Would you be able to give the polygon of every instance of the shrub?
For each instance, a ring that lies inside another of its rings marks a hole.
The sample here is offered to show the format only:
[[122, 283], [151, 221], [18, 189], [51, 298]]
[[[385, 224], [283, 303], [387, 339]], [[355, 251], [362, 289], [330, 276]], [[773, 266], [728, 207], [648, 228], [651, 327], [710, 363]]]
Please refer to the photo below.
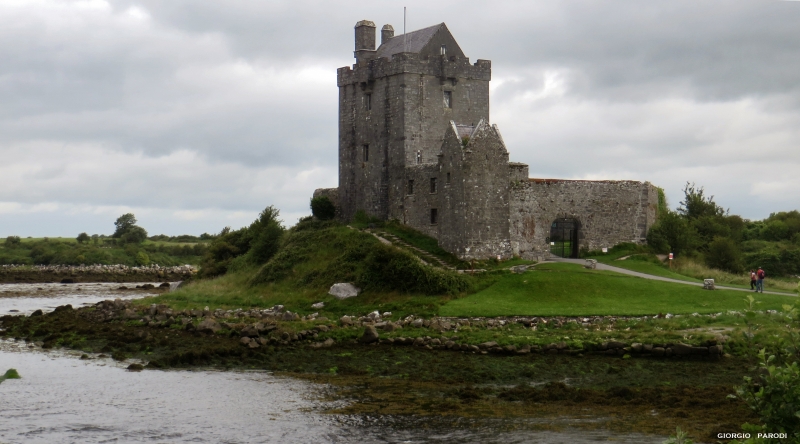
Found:
[[710, 267], [728, 271], [732, 273], [739, 273], [743, 271], [743, 267], [740, 260], [741, 254], [736, 244], [732, 239], [725, 237], [716, 237], [709, 245], [705, 258], [706, 264]]
[[21, 244], [21, 240], [19, 236], [8, 236], [5, 241], [5, 246], [9, 248], [13, 248], [18, 246]]
[[135, 260], [136, 260], [136, 264], [140, 266], [145, 266], [150, 265], [150, 259], [148, 255], [143, 251], [139, 251], [136, 255]]
[[90, 236], [85, 232], [81, 232], [76, 238], [77, 242], [81, 244], [90, 240]]
[[224, 228], [213, 240], [209, 246], [201, 264], [201, 275], [205, 277], [217, 276], [226, 273], [233, 261], [241, 256], [247, 255], [236, 262], [238, 267], [267, 263], [276, 253], [285, 229], [278, 218], [280, 212], [271, 205], [262, 211], [259, 216], [250, 226], [233, 231], [228, 227]]
[[265, 263], [271, 259], [277, 251], [282, 236], [285, 231], [278, 217], [280, 212], [271, 205], [261, 212], [259, 217], [248, 229], [252, 240], [250, 245], [249, 254], [254, 264], [261, 264]]
[[745, 384], [737, 388], [737, 393], [760, 418], [763, 425], [763, 430], [775, 433], [779, 432], [786, 433], [791, 437], [796, 438], [800, 437], [800, 369], [797, 362], [788, 362], [781, 365], [776, 365], [776, 356], [771, 355], [767, 358], [766, 351], [762, 349], [759, 354], [761, 376], [757, 378], [745, 377]]
[[334, 218], [336, 214], [336, 210], [334, 205], [330, 199], [326, 196], [319, 196], [311, 199], [310, 205], [312, 213], [312, 215], [320, 220], [330, 220]]

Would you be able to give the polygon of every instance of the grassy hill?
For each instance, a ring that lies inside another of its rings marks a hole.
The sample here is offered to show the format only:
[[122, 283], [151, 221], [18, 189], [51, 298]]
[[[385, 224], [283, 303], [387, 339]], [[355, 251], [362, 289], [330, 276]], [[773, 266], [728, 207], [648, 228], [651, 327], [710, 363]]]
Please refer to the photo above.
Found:
[[[316, 312], [329, 317], [338, 317], [345, 314], [364, 314], [374, 310], [393, 312], [394, 318], [411, 314], [425, 316], [586, 315], [636, 315], [666, 313], [711, 313], [742, 309], [745, 293], [721, 290], [711, 292], [698, 287], [650, 280], [604, 271], [587, 270], [573, 264], [543, 264], [524, 274], [513, 274], [498, 263], [493, 271], [472, 276], [425, 264], [406, 249], [382, 244], [374, 234], [331, 222], [304, 221], [287, 231], [274, 258], [262, 266], [237, 266], [236, 260], [227, 274], [217, 278], [198, 281], [177, 292], [159, 296], [155, 302], [165, 302], [180, 308], [226, 308], [269, 307], [279, 304], [301, 314]], [[326, 293], [335, 282], [351, 282], [364, 290], [360, 296], [340, 301]], [[763, 295], [761, 309], [780, 309], [782, 304], [793, 304], [797, 298], [790, 296]], [[318, 310], [312, 309], [311, 304], [325, 301], [325, 308]], [[662, 275], [681, 276], [663, 269]], [[405, 236], [405, 242], [413, 241], [413, 236]]]

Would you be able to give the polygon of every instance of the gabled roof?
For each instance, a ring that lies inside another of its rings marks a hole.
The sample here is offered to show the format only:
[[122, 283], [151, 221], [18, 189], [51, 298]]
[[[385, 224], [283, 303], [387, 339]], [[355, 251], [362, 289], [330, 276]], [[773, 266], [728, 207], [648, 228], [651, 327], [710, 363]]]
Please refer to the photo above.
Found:
[[459, 137], [462, 141], [465, 137], [469, 138], [472, 134], [474, 131], [476, 127], [474, 125], [470, 125], [456, 124], [456, 130]]
[[[416, 53], [420, 53], [440, 28], [445, 26], [444, 22], [436, 25], [421, 29], [405, 34], [406, 38], [404, 43], [404, 35], [395, 36], [387, 42], [382, 44], [377, 51], [377, 57], [384, 57], [391, 58], [392, 55], [405, 52]], [[407, 44], [407, 52], [405, 48]]]

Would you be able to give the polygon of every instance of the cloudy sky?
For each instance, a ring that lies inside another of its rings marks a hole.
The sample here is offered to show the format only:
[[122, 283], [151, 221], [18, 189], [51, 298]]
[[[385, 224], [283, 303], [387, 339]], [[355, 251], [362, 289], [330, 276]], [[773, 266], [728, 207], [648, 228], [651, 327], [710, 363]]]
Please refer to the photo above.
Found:
[[307, 213], [312, 189], [337, 186], [337, 105], [336, 68], [353, 63], [353, 25], [364, 18], [402, 30], [403, 6], [407, 6], [409, 31], [445, 21], [468, 57], [493, 60], [491, 120], [499, 125], [514, 161], [529, 163], [532, 177], [646, 180], [664, 188], [673, 207], [679, 203], [686, 181], [701, 185], [731, 212], [758, 220], [772, 213], [800, 207], [800, 2], [766, 1], [473, 1], [379, 1], [59, 0], [3, 0], [0, 4], [0, 236], [74, 236], [81, 232], [111, 234], [116, 216], [131, 211], [151, 234], [197, 234], [246, 225], [267, 205], [276, 205], [288, 225]]

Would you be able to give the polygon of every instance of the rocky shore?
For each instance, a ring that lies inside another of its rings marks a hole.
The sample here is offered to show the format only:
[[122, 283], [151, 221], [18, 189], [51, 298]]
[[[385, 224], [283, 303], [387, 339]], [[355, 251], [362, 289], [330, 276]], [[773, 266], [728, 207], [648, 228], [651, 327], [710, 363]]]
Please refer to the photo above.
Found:
[[[698, 358], [716, 361], [724, 356], [726, 337], [722, 335], [695, 343], [674, 342], [668, 343], [655, 343], [608, 341], [593, 343], [586, 342], [579, 347], [564, 341], [541, 344], [499, 344], [495, 341], [471, 342], [469, 337], [458, 336], [459, 329], [482, 330], [495, 330], [515, 324], [535, 330], [542, 324], [555, 328], [576, 323], [586, 325], [622, 321], [636, 318], [595, 316], [589, 318], [547, 317], [477, 318], [451, 318], [437, 317], [426, 319], [410, 316], [398, 321], [382, 320], [392, 316], [388, 312], [381, 314], [376, 311], [364, 316], [342, 316], [336, 323], [316, 314], [301, 316], [277, 305], [267, 309], [233, 310], [175, 310], [162, 304], [143, 307], [132, 301], [116, 299], [98, 302], [93, 310], [83, 312], [82, 316], [96, 323], [136, 321], [143, 327], [186, 331], [237, 338], [240, 345], [252, 349], [271, 346], [303, 345], [312, 348], [330, 347], [340, 342], [363, 345], [410, 346], [426, 349], [478, 354], [521, 355], [532, 353], [582, 355], [598, 355], [631, 358]], [[294, 322], [309, 328], [291, 328]], [[56, 310], [73, 310], [71, 306], [63, 306]], [[402, 330], [408, 331], [407, 335], [401, 335]]]
[[67, 283], [90, 282], [117, 282], [121, 283], [171, 281], [184, 281], [189, 279], [197, 272], [196, 268], [190, 265], [164, 267], [157, 265], [138, 267], [131, 267], [124, 265], [84, 265], [76, 266], [54, 265], [37, 265], [33, 266], [13, 265], [1, 265], [0, 270], [0, 283]]

